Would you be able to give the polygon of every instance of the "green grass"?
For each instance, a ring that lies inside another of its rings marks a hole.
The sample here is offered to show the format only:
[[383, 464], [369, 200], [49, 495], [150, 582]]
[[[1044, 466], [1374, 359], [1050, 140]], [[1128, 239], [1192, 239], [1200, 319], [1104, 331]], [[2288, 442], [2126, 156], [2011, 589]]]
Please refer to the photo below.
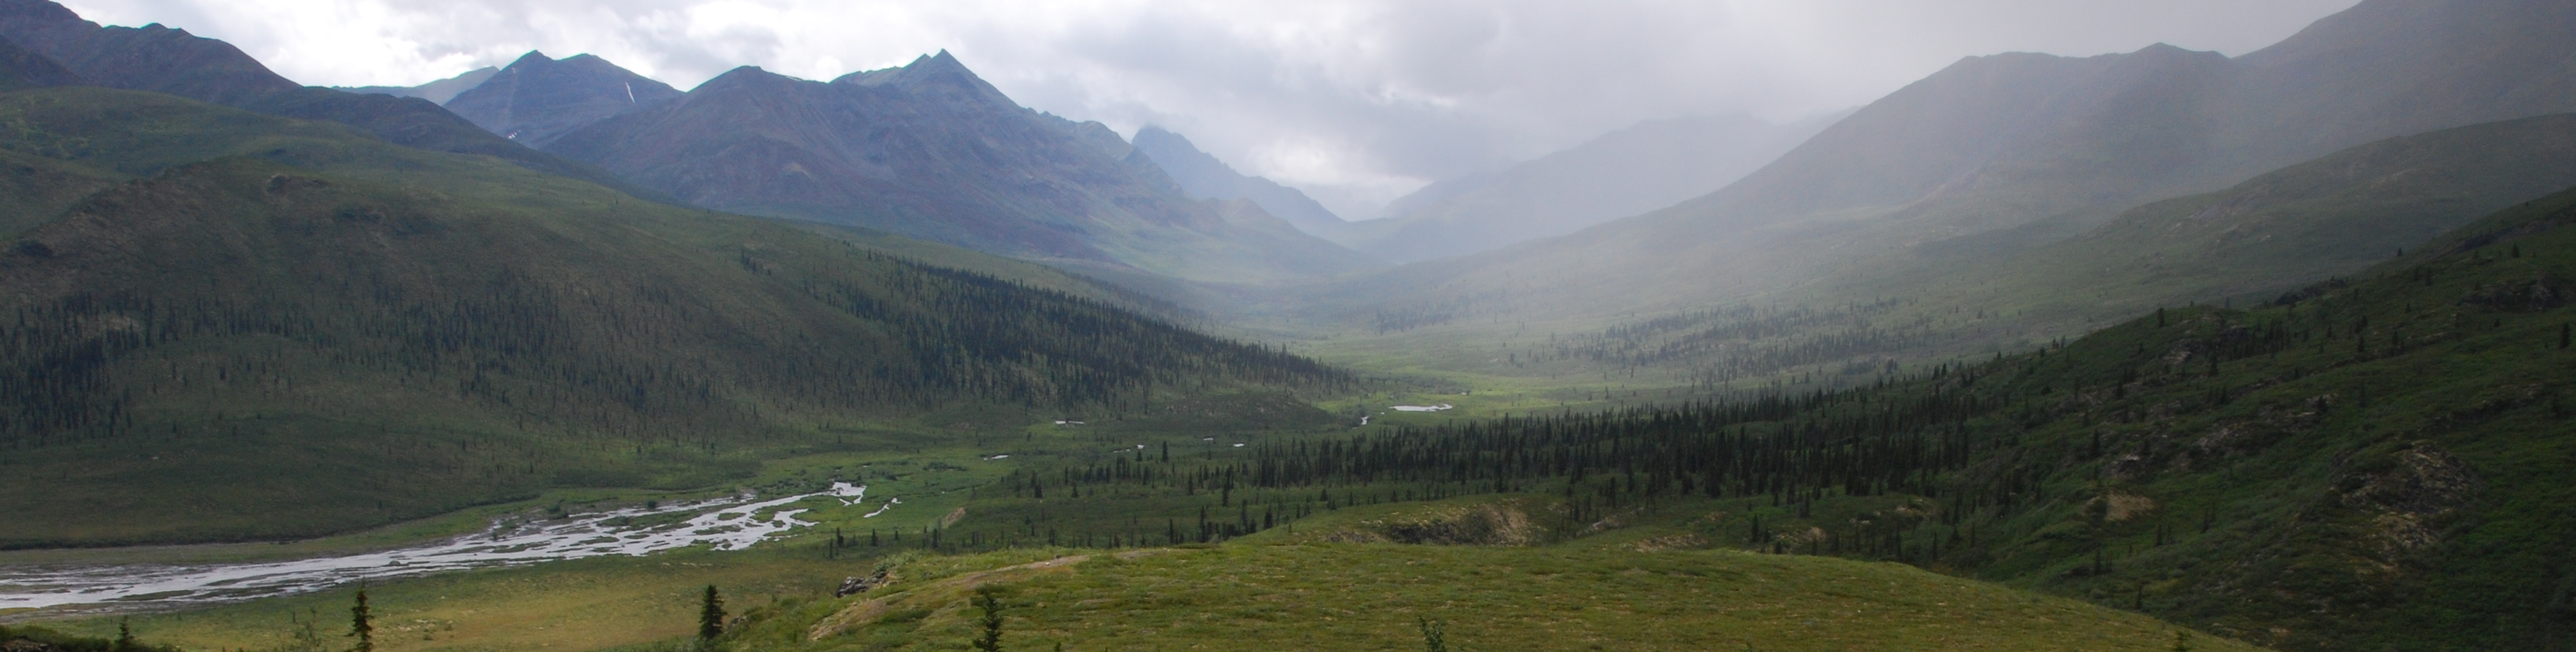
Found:
[[[681, 551], [644, 558], [615, 557], [553, 562], [530, 567], [491, 569], [375, 583], [368, 587], [377, 650], [592, 650], [658, 642], [693, 633], [697, 591], [710, 584], [721, 585], [737, 612], [778, 600], [826, 595], [842, 576], [866, 571], [863, 561], [827, 560], [799, 551], [752, 551], [723, 553]], [[347, 649], [348, 612], [354, 585], [314, 593], [183, 612], [128, 616], [139, 640], [191, 650], [295, 650], [298, 621], [319, 619], [318, 631], [328, 650]], [[113, 634], [117, 617], [46, 624], [71, 633], [95, 636]]]
[[[821, 559], [791, 548], [582, 560], [385, 582], [369, 587], [380, 650], [672, 648], [693, 629], [697, 589], [718, 584], [732, 613], [748, 617], [724, 642], [731, 650], [955, 650], [976, 633], [967, 599], [974, 587], [997, 588], [1006, 603], [1005, 644], [1012, 649], [1141, 650], [1232, 648], [1415, 649], [1422, 645], [1417, 619], [1441, 621], [1451, 649], [1755, 650], [2167, 650], [2182, 629], [2148, 617], [1891, 564], [1717, 550], [1638, 550], [1586, 545], [1519, 547], [1247, 542], [1223, 545], [1114, 551], [1039, 548], [957, 556]], [[333, 642], [344, 628], [350, 587], [323, 593], [131, 619], [143, 640], [186, 648], [288, 649], [297, 618], [319, 618]], [[865, 594], [834, 600], [828, 593], [842, 576], [868, 574], [883, 563], [897, 581]], [[51, 624], [81, 635], [113, 632], [115, 618]], [[2238, 650], [2252, 647], [2193, 632], [2194, 650]]]
[[[1422, 620], [1440, 621], [1451, 649], [1628, 650], [1848, 650], [1852, 649], [2167, 650], [2178, 630], [2144, 617], [1887, 564], [1719, 551], [1618, 552], [1588, 549], [1368, 544], [1241, 545], [1120, 552], [1018, 551], [963, 557], [916, 559], [894, 567], [898, 582], [865, 595], [782, 606], [730, 640], [742, 649], [875, 650], [953, 649], [977, 633], [969, 591], [989, 586], [1004, 597], [1005, 643], [1017, 649], [1148, 650], [1275, 648], [1354, 650], [1420, 649]], [[2202, 636], [2197, 650], [2252, 649]]]

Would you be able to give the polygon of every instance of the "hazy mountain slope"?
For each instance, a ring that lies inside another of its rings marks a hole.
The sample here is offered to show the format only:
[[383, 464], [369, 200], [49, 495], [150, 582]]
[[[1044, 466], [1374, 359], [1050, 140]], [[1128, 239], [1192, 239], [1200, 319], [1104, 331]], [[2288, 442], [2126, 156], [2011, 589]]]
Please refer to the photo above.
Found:
[[48, 0], [0, 0], [0, 36], [60, 63], [88, 83], [106, 87], [159, 92], [269, 114], [352, 124], [395, 144], [430, 150], [494, 156], [537, 171], [576, 177], [617, 188], [644, 198], [664, 195], [626, 183], [603, 170], [515, 145], [423, 100], [304, 87], [279, 76], [229, 44], [154, 24], [139, 28], [101, 27]]
[[1259, 205], [1264, 211], [1287, 221], [1306, 233], [1338, 242], [1351, 224], [1296, 189], [1281, 185], [1261, 177], [1243, 175], [1213, 156], [1199, 150], [1184, 137], [1157, 126], [1149, 125], [1138, 130], [1133, 146], [1148, 156], [1192, 198], [1225, 200], [1245, 199]]
[[350, 93], [387, 95], [399, 97], [417, 97], [434, 103], [443, 104], [457, 95], [480, 84], [499, 72], [498, 68], [487, 66], [449, 78], [438, 80], [415, 86], [400, 87], [390, 86], [336, 87], [332, 89]]
[[1017, 257], [1124, 266], [1182, 278], [1233, 281], [1324, 275], [1373, 265], [1366, 257], [1296, 231], [1276, 218], [1265, 220], [1277, 228], [1254, 229], [1219, 215], [1213, 206], [1188, 199], [1150, 160], [1131, 155], [1121, 160], [1115, 135], [1019, 107], [944, 52], [899, 68], [852, 74], [828, 83], [792, 79], [747, 66], [717, 77], [672, 102], [599, 122], [549, 144], [548, 151], [599, 164], [638, 183], [667, 190], [692, 203], [728, 210], [871, 227]]
[[24, 49], [5, 39], [0, 39], [0, 92], [35, 87], [71, 85], [80, 83], [78, 76], [46, 57]]
[[[1389, 310], [1510, 295], [1528, 318], [1680, 309], [1772, 293], [1896, 254], [1909, 245], [2042, 223], [2068, 236], [2144, 201], [2219, 188], [2339, 148], [2420, 130], [2576, 108], [2576, 97], [2558, 92], [2576, 6], [2541, 0], [2370, 0], [2276, 46], [2238, 61], [2159, 45], [2133, 53], [2077, 59], [2025, 54], [1970, 58], [1873, 103], [1732, 186], [1667, 209], [1567, 236], [1424, 268], [1390, 272], [1364, 284], [1393, 288], [1376, 305]], [[2394, 39], [2343, 27], [2404, 8], [2421, 17], [2482, 17], [2392, 23], [2427, 32]], [[2511, 106], [2498, 105], [2497, 96], [2405, 90], [2450, 87], [2462, 71], [2478, 72], [2480, 88], [2513, 88]]]
[[2370, 143], [2256, 177], [2225, 190], [2150, 203], [2074, 237], [2013, 251], [2010, 232], [1922, 245], [1902, 259], [1935, 263], [1922, 266], [1897, 263], [1867, 273], [1842, 295], [1937, 296], [2034, 323], [2049, 320], [2101, 323], [2163, 305], [2274, 292], [2358, 271], [2502, 208], [2576, 184], [2576, 114], [2561, 114], [2450, 129]]
[[2366, 140], [2460, 125], [2576, 110], [2576, 5], [2548, 0], [2372, 0], [2322, 20], [2281, 43], [2237, 58], [2245, 76], [2230, 109], [2251, 114], [2226, 134], [2254, 146], [2253, 159], [2303, 159]]
[[1343, 241], [1358, 249], [1399, 263], [1478, 252], [1533, 239], [1561, 235], [1619, 218], [1636, 215], [1714, 191], [1769, 163], [1830, 124], [1840, 115], [1779, 126], [1747, 116], [1712, 116], [1649, 121], [1604, 135], [1570, 149], [1461, 181], [1470, 188], [1434, 187], [1393, 203], [1410, 208], [1385, 218], [1352, 224], [1356, 234]]
[[493, 133], [531, 147], [539, 147], [572, 130], [609, 117], [643, 109], [677, 98], [681, 93], [663, 83], [637, 75], [591, 54], [582, 54], [558, 61], [533, 50], [486, 80], [441, 105]]
[[1208, 337], [1081, 298], [911, 263], [768, 221], [636, 201], [612, 190], [493, 161], [396, 147], [338, 125], [262, 116], [154, 94], [72, 87], [0, 94], [8, 144], [80, 138], [99, 149], [45, 157], [59, 165], [147, 175], [83, 199], [60, 218], [19, 234], [0, 260], [0, 311], [28, 316], [1, 327], [0, 384], [13, 396], [0, 416], [0, 502], [0, 542], [66, 544], [302, 536], [421, 516], [555, 486], [694, 486], [749, 471], [771, 452], [815, 445], [874, 446], [917, 434], [909, 420], [936, 409], [971, 405], [977, 414], [1129, 409], [1149, 387], [1326, 387], [1340, 375], [1303, 359]]
[[[1867, 383], [1871, 371], [1890, 363], [2014, 350], [2099, 328], [2160, 306], [2258, 301], [2315, 281], [2360, 270], [2491, 212], [2576, 183], [2576, 115], [2554, 115], [2452, 129], [2370, 143], [2256, 177], [2228, 189], [2145, 204], [2097, 225], [2090, 217], [2045, 220], [2023, 227], [1859, 252], [1835, 271], [1772, 296], [1788, 297], [1621, 318], [1598, 325], [1552, 325], [1546, 340], [1487, 341], [1477, 359], [1492, 359], [1496, 343], [1509, 363], [1479, 369], [1515, 375], [1588, 371], [1702, 386], [1759, 382], [1784, 374], [1835, 372], [1833, 383]], [[1485, 323], [1489, 307], [1512, 308], [1505, 296], [1490, 303], [1435, 304], [1363, 317], [1388, 330], [1431, 328], [1416, 338], [1439, 338], [1442, 323]]]

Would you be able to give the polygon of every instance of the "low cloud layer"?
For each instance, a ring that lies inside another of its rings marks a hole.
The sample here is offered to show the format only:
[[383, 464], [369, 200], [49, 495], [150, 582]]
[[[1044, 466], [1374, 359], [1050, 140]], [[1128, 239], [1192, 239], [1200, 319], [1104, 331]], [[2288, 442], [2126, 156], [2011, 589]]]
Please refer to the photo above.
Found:
[[1238, 168], [1303, 187], [1353, 218], [1425, 182], [1532, 157], [1644, 119], [1733, 112], [1785, 119], [1862, 104], [1966, 56], [2013, 50], [2078, 56], [2129, 51], [2157, 42], [2236, 55], [2265, 46], [2357, 0], [2171, 0], [2157, 1], [1982, 0], [1648, 1], [1477, 0], [1250, 2], [911, 0], [67, 0], [64, 4], [103, 24], [159, 23], [230, 41], [292, 79], [316, 85], [416, 84], [541, 50], [558, 57], [589, 52], [684, 89], [740, 64], [816, 80], [900, 63], [945, 48], [1023, 104], [1077, 119], [1102, 120], [1126, 134], [1149, 122], [1171, 127]]

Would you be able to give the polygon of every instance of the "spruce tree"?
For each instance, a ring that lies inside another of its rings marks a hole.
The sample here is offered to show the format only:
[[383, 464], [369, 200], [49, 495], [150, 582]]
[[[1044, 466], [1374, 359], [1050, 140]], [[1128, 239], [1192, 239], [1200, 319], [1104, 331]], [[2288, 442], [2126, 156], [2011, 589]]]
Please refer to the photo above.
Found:
[[982, 611], [980, 622], [982, 626], [982, 635], [970, 644], [973, 649], [983, 652], [1000, 652], [1002, 648], [1000, 642], [1003, 632], [1004, 617], [1002, 613], [1002, 606], [993, 587], [977, 587], [972, 603]]
[[725, 615], [722, 600], [715, 585], [706, 585], [703, 593], [698, 632], [698, 638], [702, 640], [712, 640], [723, 633]]
[[110, 649], [116, 652], [133, 652], [141, 649], [132, 634], [128, 617], [120, 617], [118, 624], [118, 634]]
[[356, 593], [351, 611], [352, 616], [350, 633], [346, 636], [357, 638], [355, 652], [372, 652], [372, 626], [370, 621], [371, 615], [363, 583]]

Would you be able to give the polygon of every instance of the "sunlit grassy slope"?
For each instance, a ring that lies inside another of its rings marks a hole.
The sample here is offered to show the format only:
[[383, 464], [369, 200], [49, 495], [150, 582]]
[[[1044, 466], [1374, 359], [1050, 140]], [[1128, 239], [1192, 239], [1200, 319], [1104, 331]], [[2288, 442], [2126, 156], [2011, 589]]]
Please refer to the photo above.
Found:
[[[1723, 551], [1636, 551], [1581, 547], [1520, 548], [1352, 543], [1249, 545], [1109, 551], [1035, 549], [949, 557], [904, 555], [889, 560], [896, 582], [865, 594], [834, 600], [829, 591], [843, 576], [871, 574], [879, 559], [828, 560], [773, 551], [589, 560], [386, 583], [370, 588], [379, 650], [669, 649], [693, 632], [697, 589], [718, 584], [733, 613], [748, 617], [724, 643], [735, 650], [959, 650], [979, 632], [968, 599], [975, 587], [991, 587], [1004, 596], [1007, 649], [1128, 650], [1248, 649], [1421, 650], [1420, 619], [1441, 621], [1450, 649], [1625, 650], [2169, 650], [2182, 629], [2144, 616], [1891, 564]], [[321, 618], [330, 643], [342, 643], [348, 589], [316, 595], [132, 620], [145, 640], [190, 648], [293, 649], [294, 618]], [[2193, 650], [2255, 649], [2191, 632]], [[112, 633], [114, 620], [55, 625], [83, 633]]]
[[[913, 561], [896, 567], [902, 581], [861, 597], [788, 606], [734, 638], [743, 649], [871, 650], [951, 649], [979, 632], [966, 598], [974, 587], [991, 587], [1005, 597], [1005, 641], [1020, 649], [1117, 650], [1261, 649], [1422, 650], [1421, 619], [1441, 621], [1450, 650], [1858, 650], [1939, 649], [2021, 650], [2167, 650], [2179, 630], [2149, 618], [1889, 564], [1719, 551], [1626, 552], [1582, 549], [1413, 546], [1394, 544], [1298, 544], [1080, 554], [1022, 552]], [[2201, 636], [2196, 650], [2251, 649]]]

